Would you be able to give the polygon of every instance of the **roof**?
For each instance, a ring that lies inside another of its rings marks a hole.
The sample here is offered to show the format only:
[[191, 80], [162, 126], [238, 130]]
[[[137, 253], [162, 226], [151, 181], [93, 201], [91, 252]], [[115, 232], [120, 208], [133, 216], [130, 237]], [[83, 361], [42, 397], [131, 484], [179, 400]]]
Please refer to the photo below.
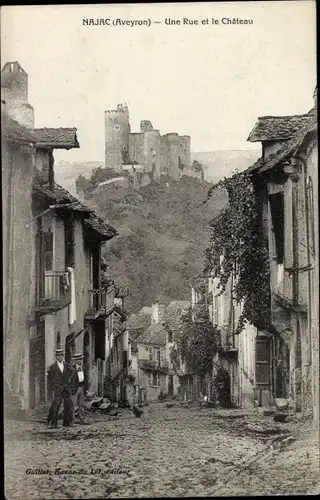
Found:
[[293, 137], [296, 132], [304, 126], [309, 125], [312, 121], [312, 114], [308, 114], [287, 116], [267, 116], [259, 117], [247, 140], [251, 142], [279, 140], [287, 140]]
[[160, 324], [154, 324], [149, 326], [147, 330], [140, 335], [137, 339], [138, 343], [154, 344], [156, 345], [163, 346], [166, 344], [166, 335], [167, 333], [165, 328], [162, 324], [158, 323]]
[[66, 208], [79, 212], [83, 212], [85, 215], [85, 226], [103, 236], [103, 239], [112, 239], [117, 233], [116, 229], [106, 222], [91, 209], [85, 205], [76, 198], [68, 191], [64, 188], [56, 183], [54, 185], [54, 191], [50, 190], [48, 184], [42, 184], [40, 178], [40, 172], [36, 169], [34, 170], [33, 187], [34, 190], [54, 200], [59, 205], [61, 205], [61, 209]]
[[35, 128], [34, 131], [36, 139], [36, 143], [37, 147], [48, 147], [58, 149], [65, 149], [78, 148], [80, 147], [78, 141], [76, 133], [77, 129], [75, 128]]
[[[18, 61], [7, 61], [4, 65], [1, 71], [2, 73], [7, 72], [12, 72], [12, 68], [13, 69], [16, 71], [20, 71], [24, 73], [26, 76], [26, 73], [24, 69], [23, 69]], [[7, 71], [8, 70], [10, 71]]]
[[130, 331], [137, 330], [143, 330], [149, 327], [151, 323], [151, 316], [147, 314], [142, 312], [142, 310], [137, 314], [133, 314], [128, 318], [127, 323], [127, 327]]
[[35, 140], [35, 136], [32, 130], [22, 125], [15, 120], [10, 117], [6, 112], [2, 110], [1, 123], [2, 128], [1, 133], [2, 137], [9, 141], [13, 143], [20, 144], [34, 144]]
[[92, 212], [87, 220], [85, 220], [85, 225], [86, 225], [96, 232], [105, 237], [105, 239], [110, 239], [117, 235], [118, 234], [115, 228], [103, 221], [103, 219], [93, 212]]
[[261, 158], [246, 170], [246, 173], [252, 174], [255, 173], [262, 173], [272, 169], [274, 167], [292, 155], [295, 151], [302, 143], [306, 136], [317, 131], [317, 118], [316, 114], [314, 114], [309, 116], [313, 117], [312, 118], [309, 123], [302, 127], [296, 133], [292, 139], [287, 142], [284, 146], [275, 153], [270, 155], [264, 160]]

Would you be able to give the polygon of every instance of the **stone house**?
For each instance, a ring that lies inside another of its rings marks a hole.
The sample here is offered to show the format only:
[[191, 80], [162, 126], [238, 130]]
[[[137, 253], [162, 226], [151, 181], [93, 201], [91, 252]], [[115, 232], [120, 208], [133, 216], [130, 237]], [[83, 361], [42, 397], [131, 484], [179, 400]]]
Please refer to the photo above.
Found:
[[171, 397], [176, 397], [178, 393], [179, 381], [178, 375], [174, 369], [170, 354], [174, 344], [173, 334], [168, 327], [168, 323], [166, 317], [166, 312], [167, 308], [163, 305], [156, 301], [151, 308], [144, 307], [139, 313], [130, 317], [127, 323], [129, 335], [129, 375], [133, 377], [134, 381], [130, 395], [131, 400], [143, 400], [143, 395], [146, 390], [148, 400], [157, 400], [160, 395]]
[[116, 230], [105, 223], [92, 211], [54, 181], [54, 149], [79, 147], [75, 129], [34, 129], [34, 110], [28, 102], [28, 76], [18, 63], [5, 63], [1, 77], [5, 98], [2, 104], [2, 159], [4, 228], [5, 232], [4, 271], [4, 306], [6, 402], [10, 408], [17, 405], [26, 411], [51, 398], [47, 391], [46, 370], [54, 358], [56, 346], [64, 347], [66, 359], [70, 361], [73, 351], [83, 351], [90, 389], [102, 394], [104, 372], [106, 320], [113, 306], [113, 292], [100, 287], [100, 262], [101, 244], [116, 236]]
[[207, 282], [207, 303], [210, 319], [215, 327], [219, 330], [220, 336], [220, 352], [215, 356], [214, 363], [213, 377], [216, 377], [217, 367], [222, 366], [227, 370], [230, 375], [230, 397], [232, 404], [238, 407], [252, 407], [254, 403], [254, 393], [256, 368], [255, 363], [255, 344], [257, 331], [255, 327], [247, 323], [242, 331], [239, 335], [234, 336], [242, 310], [242, 304], [235, 301], [233, 295], [233, 282], [236, 277], [232, 276], [228, 285], [224, 293], [220, 294], [219, 279], [208, 276], [206, 280]]
[[26, 406], [28, 399], [28, 379], [26, 375], [29, 369], [29, 329], [28, 325], [30, 284], [31, 280], [30, 257], [33, 253], [35, 244], [33, 240], [29, 225], [32, 218], [31, 200], [32, 196], [33, 160], [35, 151], [34, 138], [32, 131], [23, 126], [6, 114], [3, 104], [1, 117], [2, 127], [1, 139], [2, 145], [2, 190], [3, 254], [3, 349], [4, 357], [5, 405], [10, 407], [12, 402], [11, 397], [14, 392], [18, 405]]
[[269, 116], [259, 118], [248, 139], [252, 142], [259, 141], [262, 145], [262, 157], [246, 171], [251, 175], [254, 187], [262, 205], [262, 222], [269, 248], [271, 301], [271, 328], [261, 338], [260, 352], [263, 369], [260, 373], [257, 385], [260, 390], [260, 395], [271, 402], [276, 397], [287, 398], [297, 411], [301, 411], [307, 415], [313, 412], [314, 418], [319, 422], [319, 316], [318, 295], [319, 283], [318, 188], [317, 139], [317, 94], [315, 90], [313, 108], [308, 114], [280, 117]]
[[126, 320], [128, 315], [124, 308], [123, 298], [119, 298], [119, 292], [114, 300], [114, 310], [110, 318], [112, 321], [112, 326], [108, 330], [106, 338], [106, 369], [104, 387], [104, 394], [110, 398], [113, 402], [119, 401], [123, 402], [127, 400], [127, 380], [129, 365], [129, 358], [128, 354], [129, 344], [128, 331], [126, 325]]
[[167, 346], [168, 352], [168, 359], [170, 359], [170, 368], [172, 369], [174, 385], [175, 389], [173, 394], [176, 394], [177, 398], [185, 401], [198, 400], [200, 395], [202, 381], [193, 371], [179, 353], [179, 347], [181, 347], [181, 339], [187, 332], [187, 323], [190, 327], [194, 318], [193, 312], [196, 301], [202, 296], [194, 290], [194, 295], [192, 295], [193, 307], [189, 301], [183, 301], [179, 300], [171, 301], [165, 308], [164, 322], [166, 330], [168, 334], [168, 342]]

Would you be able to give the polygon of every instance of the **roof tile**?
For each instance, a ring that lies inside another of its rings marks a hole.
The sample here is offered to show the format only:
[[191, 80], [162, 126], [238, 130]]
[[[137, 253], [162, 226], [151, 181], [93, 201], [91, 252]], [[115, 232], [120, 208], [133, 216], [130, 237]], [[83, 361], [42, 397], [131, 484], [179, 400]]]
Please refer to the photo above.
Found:
[[156, 344], [154, 345], [164, 346], [166, 342], [166, 332], [165, 327], [161, 324], [152, 324], [154, 325], [150, 325], [148, 329], [139, 336], [137, 340], [138, 340], [139, 343]]
[[87, 212], [87, 216], [85, 220], [85, 225], [97, 232], [105, 238], [109, 239], [115, 236], [117, 233], [116, 229], [109, 224], [105, 222], [91, 209], [82, 203], [63, 187], [55, 183], [53, 192], [50, 190], [48, 184], [41, 184], [39, 175], [40, 173], [36, 168], [33, 181], [33, 186], [35, 191], [40, 191], [46, 196], [53, 197], [55, 201], [65, 207], [67, 206], [75, 211]]
[[264, 160], [261, 158], [246, 170], [246, 173], [251, 174], [258, 173], [262, 173], [272, 169], [274, 167], [287, 158], [300, 146], [307, 134], [317, 131], [317, 115], [312, 113], [312, 120], [311, 120], [297, 131], [292, 139], [287, 142], [284, 146], [275, 153], [270, 155]]
[[294, 134], [302, 127], [311, 123], [313, 114], [308, 113], [303, 115], [281, 116], [267, 116], [259, 117], [247, 140], [251, 142], [279, 140], [287, 140], [293, 137]]
[[36, 139], [36, 145], [39, 147], [50, 147], [58, 149], [59, 148], [65, 149], [78, 148], [80, 147], [78, 141], [76, 132], [78, 130], [74, 127], [72, 128], [35, 128], [34, 131]]

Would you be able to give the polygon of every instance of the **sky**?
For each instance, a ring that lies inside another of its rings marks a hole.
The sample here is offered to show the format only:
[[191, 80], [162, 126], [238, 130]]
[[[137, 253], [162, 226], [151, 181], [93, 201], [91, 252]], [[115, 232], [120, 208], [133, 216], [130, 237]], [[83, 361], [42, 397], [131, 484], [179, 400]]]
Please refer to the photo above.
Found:
[[[247, 138], [258, 116], [298, 114], [308, 112], [313, 104], [312, 96], [316, 82], [316, 20], [315, 1], [254, 2], [92, 5], [58, 6], [23, 6], [1, 7], [1, 49], [2, 67], [6, 61], [18, 61], [29, 76], [29, 102], [35, 107], [36, 127], [77, 127], [80, 150], [60, 151], [55, 153], [56, 160], [77, 161], [99, 161], [104, 159], [104, 111], [124, 102], [128, 104], [132, 132], [139, 132], [141, 120], [149, 120], [161, 134], [172, 132], [191, 136], [191, 147], [194, 152], [220, 150], [254, 149], [260, 146], [247, 142]], [[150, 20], [151, 26], [83, 26], [83, 18], [134, 20]], [[253, 19], [253, 24], [222, 24], [222, 18]], [[183, 24], [183, 19], [198, 20], [198, 25]], [[212, 18], [218, 20], [220, 24], [212, 24]], [[207, 18], [209, 24], [201, 24]], [[181, 24], [171, 24], [179, 20]]]

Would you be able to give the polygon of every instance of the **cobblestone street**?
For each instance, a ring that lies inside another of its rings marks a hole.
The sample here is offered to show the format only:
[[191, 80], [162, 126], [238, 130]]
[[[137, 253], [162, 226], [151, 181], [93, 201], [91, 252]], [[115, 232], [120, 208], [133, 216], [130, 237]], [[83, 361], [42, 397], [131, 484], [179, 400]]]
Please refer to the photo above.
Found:
[[[237, 410], [217, 410], [179, 407], [167, 408], [165, 404], [155, 404], [146, 408], [141, 419], [135, 418], [129, 410], [122, 410], [119, 417], [102, 417], [89, 426], [76, 426], [67, 430], [61, 427], [55, 430], [47, 429], [43, 422], [5, 422], [5, 490], [7, 499], [42, 500], [61, 498], [151, 497], [159, 496], [178, 497], [209, 495], [219, 496], [272, 495], [306, 494], [316, 487], [319, 476], [319, 447], [315, 436], [311, 436], [307, 424], [275, 424], [271, 417], [262, 417], [254, 410], [250, 414]], [[288, 447], [280, 446], [279, 432], [286, 439]]]

